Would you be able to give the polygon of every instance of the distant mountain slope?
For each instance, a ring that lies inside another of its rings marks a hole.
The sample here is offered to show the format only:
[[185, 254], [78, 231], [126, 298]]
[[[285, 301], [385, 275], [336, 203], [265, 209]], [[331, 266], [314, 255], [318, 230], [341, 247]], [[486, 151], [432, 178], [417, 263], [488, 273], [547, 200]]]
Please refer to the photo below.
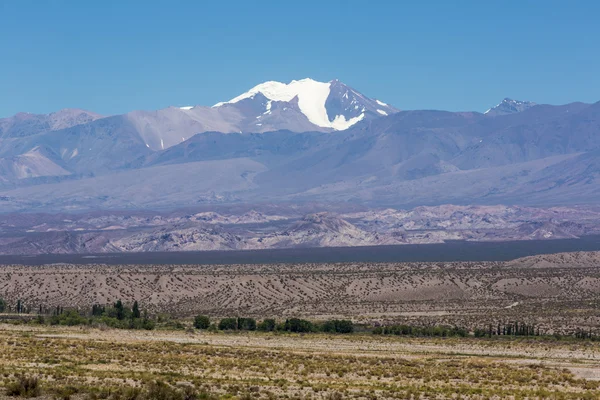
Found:
[[[430, 110], [398, 111], [377, 100], [369, 99], [339, 82], [321, 83], [309, 79], [285, 84], [268, 81], [227, 102], [211, 107], [173, 107], [153, 112], [137, 111], [128, 114], [103, 118], [62, 129], [21, 136], [6, 136], [0, 139], [0, 211], [47, 208], [54, 209], [178, 207], [201, 203], [244, 202], [345, 202], [389, 206], [413, 206], [449, 203], [466, 204], [561, 204], [596, 203], [600, 197], [600, 134], [600, 104], [535, 105], [516, 112], [493, 116], [472, 112], [451, 112]], [[350, 121], [363, 116], [346, 130], [336, 130], [338, 121]], [[281, 125], [290, 129], [271, 130]], [[388, 115], [377, 112], [386, 108]]]
[[[301, 132], [330, 132], [346, 128], [360, 120], [369, 121], [396, 112], [395, 108], [376, 100], [371, 99], [338, 81], [326, 83], [305, 79], [287, 84], [275, 82], [266, 82], [229, 102], [213, 107], [194, 106], [186, 107], [174, 107], [153, 111], [135, 111], [125, 114], [103, 118], [99, 115], [82, 110], [68, 109], [46, 115], [21, 113], [9, 118], [0, 119], [0, 154], [5, 172], [0, 179], [0, 183], [6, 187], [38, 183], [25, 178], [46, 177], [49, 181], [69, 174], [71, 179], [100, 175], [120, 170], [157, 164], [146, 160], [155, 154], [186, 141], [198, 133], [211, 132], [220, 132], [224, 134], [261, 133], [276, 131]], [[32, 173], [16, 172], [24, 169], [20, 164], [24, 156], [37, 148], [43, 148], [58, 156], [51, 161], [57, 164], [61, 170], [46, 162], [47, 170], [40, 163]]]
[[4, 199], [0, 198], [0, 209], [5, 212], [24, 207], [30, 209], [58, 210], [62, 209], [77, 210], [110, 208], [123, 209], [140, 209], [148, 207], [156, 207], [167, 208], [177, 206], [207, 203], [232, 202], [241, 199], [234, 193], [246, 193], [259, 187], [252, 181], [256, 174], [263, 172], [267, 169], [263, 164], [246, 158], [237, 158], [228, 160], [206, 161], [129, 170], [97, 177], [24, 187], [0, 192]]
[[70, 175], [70, 172], [64, 169], [55, 158], [55, 156], [44, 149], [37, 147], [24, 154], [7, 159], [0, 159], [0, 181], [11, 181], [17, 179], [37, 178], [47, 176], [63, 176]]
[[[0, 141], [0, 158], [9, 159], [31, 152], [34, 148], [43, 148], [55, 155], [55, 159], [64, 169], [77, 176], [93, 176], [125, 168], [130, 168], [137, 159], [145, 157], [152, 153], [131, 123], [123, 116], [114, 116], [96, 120], [89, 123], [21, 138], [8, 138]], [[51, 171], [46, 171], [45, 175], [49, 176], [53, 175]]]
[[64, 109], [62, 110], [48, 114], [41, 114], [19, 113], [11, 117], [0, 119], [0, 139], [10, 137], [23, 137], [37, 134], [45, 132], [63, 129], [78, 125], [84, 124], [104, 117], [100, 115], [89, 111], [74, 109]]
[[481, 121], [477, 127], [477, 141], [457, 155], [453, 163], [462, 169], [469, 169], [487, 167], [528, 161], [556, 155], [589, 151], [600, 147], [600, 102], [592, 105], [574, 103], [562, 106], [554, 106], [542, 105], [534, 107], [519, 113], [495, 118], [491, 121]]

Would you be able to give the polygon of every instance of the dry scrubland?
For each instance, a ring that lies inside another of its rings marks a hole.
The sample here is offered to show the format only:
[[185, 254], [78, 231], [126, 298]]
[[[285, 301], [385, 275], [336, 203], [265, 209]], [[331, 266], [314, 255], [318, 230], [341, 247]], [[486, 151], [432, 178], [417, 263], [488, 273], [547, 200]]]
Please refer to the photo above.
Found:
[[[551, 337], [437, 338], [413, 338], [356, 333], [346, 335], [249, 332], [234, 333], [160, 330], [142, 331], [0, 323], [0, 399], [9, 397], [25, 376], [38, 378], [38, 388], [30, 393], [41, 398], [136, 400], [267, 399], [283, 398], [304, 399], [600, 399], [600, 342], [587, 340], [556, 340]], [[222, 266], [89, 266], [55, 265], [40, 267], [5, 266], [0, 274], [0, 295], [13, 304], [18, 298], [35, 309], [41, 302], [44, 306], [85, 307], [118, 299], [131, 302], [135, 299], [152, 310], [175, 312], [185, 317], [202, 311], [215, 316], [233, 315], [319, 318], [348, 315], [358, 322], [384, 323], [389, 322], [482, 324], [486, 321], [525, 321], [551, 329], [567, 330], [573, 327], [599, 328], [600, 255], [594, 252], [531, 257], [506, 263], [381, 264]]]
[[568, 253], [546, 256], [536, 256], [504, 263], [490, 262], [371, 264], [331, 264], [200, 266], [162, 265], [158, 266], [50, 265], [39, 267], [5, 266], [0, 269], [0, 296], [13, 305], [18, 299], [35, 311], [41, 305], [50, 308], [55, 306], [89, 308], [95, 303], [104, 304], [120, 299], [130, 303], [137, 299], [144, 309], [154, 312], [162, 311], [185, 317], [204, 312], [212, 316], [299, 317], [318, 318], [349, 317], [358, 322], [386, 323], [396, 322], [452, 324], [473, 328], [492, 323], [516, 320], [540, 325], [548, 331], [573, 329], [577, 327], [597, 329], [600, 325], [600, 253]]
[[[365, 399], [526, 399], [600, 399], [600, 344], [592, 342], [544, 342], [532, 340], [503, 341], [482, 339], [413, 339], [364, 335], [339, 336], [331, 335], [281, 335], [270, 333], [223, 334], [219, 333], [93, 330], [0, 325], [0, 382], [7, 388], [19, 374], [39, 377], [42, 396], [50, 398], [117, 399], [165, 398], [156, 393], [148, 394], [157, 380], [182, 393], [195, 393], [201, 398], [271, 399], [275, 398], [330, 399], [358, 398]], [[0, 387], [0, 398], [6, 395], [6, 391]], [[166, 397], [181, 400], [187, 397]]]

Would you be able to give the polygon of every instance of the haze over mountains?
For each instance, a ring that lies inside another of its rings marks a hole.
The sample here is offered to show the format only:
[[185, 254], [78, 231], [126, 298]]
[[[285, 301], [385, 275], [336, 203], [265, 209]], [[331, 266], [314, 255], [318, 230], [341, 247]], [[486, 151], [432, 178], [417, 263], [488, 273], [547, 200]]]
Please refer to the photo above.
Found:
[[401, 111], [380, 100], [369, 98], [337, 80], [326, 83], [305, 79], [289, 83], [265, 82], [228, 101], [211, 106], [172, 107], [156, 111], [138, 111], [106, 117], [82, 110], [65, 110], [49, 115], [18, 114], [0, 121], [0, 211], [123, 209], [173, 208], [218, 203], [287, 203], [310, 202], [361, 204], [373, 207], [412, 207], [420, 205], [459, 204], [571, 205], [596, 204], [600, 196], [600, 104], [574, 103], [556, 106], [506, 99], [485, 113], [425, 110]]

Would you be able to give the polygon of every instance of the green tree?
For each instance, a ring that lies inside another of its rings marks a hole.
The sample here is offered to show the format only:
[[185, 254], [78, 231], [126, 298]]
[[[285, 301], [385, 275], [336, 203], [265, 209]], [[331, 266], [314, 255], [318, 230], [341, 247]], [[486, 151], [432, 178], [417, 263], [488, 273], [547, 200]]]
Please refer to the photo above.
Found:
[[240, 330], [249, 330], [251, 331], [256, 330], [256, 320], [253, 318], [238, 318], [237, 323], [237, 328]]
[[329, 320], [324, 322], [322, 326], [322, 332], [341, 333], [352, 333], [354, 330], [354, 326], [350, 320]]
[[296, 332], [313, 332], [314, 328], [313, 324], [309, 321], [301, 319], [295, 318], [291, 318], [293, 319], [286, 320], [284, 327], [285, 331]]
[[124, 307], [121, 300], [117, 300], [117, 301], [114, 305], [114, 307], [116, 311], [116, 318], [119, 320], [123, 320], [125, 316], [125, 312]]
[[137, 301], [134, 301], [132, 312], [132, 315], [133, 319], [138, 319], [142, 316], [141, 315], [139, 308], [139, 305]]
[[194, 327], [198, 329], [208, 329], [210, 325], [210, 320], [208, 316], [202, 315], [197, 315], [194, 320]]
[[258, 324], [258, 329], [262, 331], [274, 331], [276, 328], [276, 321], [273, 319], [266, 319], [262, 321], [262, 322]]
[[92, 316], [99, 317], [105, 314], [105, 307], [98, 304], [94, 304], [92, 307]]
[[225, 318], [220, 320], [218, 327], [219, 330], [236, 330], [237, 328], [237, 318]]

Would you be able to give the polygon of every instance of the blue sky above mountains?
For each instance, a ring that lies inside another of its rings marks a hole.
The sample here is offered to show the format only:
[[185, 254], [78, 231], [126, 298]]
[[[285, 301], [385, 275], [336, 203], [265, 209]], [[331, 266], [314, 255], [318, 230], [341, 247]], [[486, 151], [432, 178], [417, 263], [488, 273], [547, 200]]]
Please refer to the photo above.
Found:
[[153, 109], [194, 104], [209, 105], [232, 98], [261, 82], [272, 80], [286, 82], [307, 77], [322, 81], [336, 78], [369, 96], [380, 99], [402, 109], [485, 110], [507, 97], [545, 103], [562, 104], [574, 101], [594, 102], [600, 100], [600, 80], [598, 76], [600, 26], [595, 20], [600, 12], [600, 4], [593, 1], [566, 2], [508, 1], [503, 2], [387, 1], [372, 4], [361, 1], [250, 2], [238, 1], [223, 2], [114, 0], [99, 2], [58, 1], [46, 2], [24, 0], [20, 1], [0, 1], [0, 49], [0, 118], [20, 111], [46, 113], [68, 107], [84, 108], [104, 114], [115, 114], [137, 109]]

